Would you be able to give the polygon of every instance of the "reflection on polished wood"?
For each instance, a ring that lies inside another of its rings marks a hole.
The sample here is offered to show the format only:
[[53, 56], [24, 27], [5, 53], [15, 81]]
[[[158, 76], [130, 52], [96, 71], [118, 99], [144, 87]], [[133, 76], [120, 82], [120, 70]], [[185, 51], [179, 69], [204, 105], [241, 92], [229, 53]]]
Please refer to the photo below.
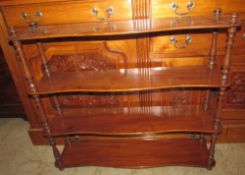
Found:
[[213, 88], [225, 86], [221, 84], [221, 73], [220, 69], [216, 67], [215, 69], [211, 70], [205, 66], [186, 66], [188, 67], [165, 68], [164, 67], [158, 68], [148, 68], [147, 75], [143, 72], [136, 68], [128, 69], [110, 70], [102, 72], [93, 71], [71, 72], [61, 72], [53, 74], [51, 77], [45, 77], [37, 82], [37, 94], [52, 94], [70, 92], [128, 92], [137, 91], [154, 90], [174, 88], [182, 87], [197, 87], [204, 88], [208, 87]]
[[[190, 29], [194, 30], [201, 29], [201, 30], [208, 29], [226, 29], [226, 28], [239, 26], [242, 24], [238, 21], [232, 24], [230, 16], [224, 16], [217, 19], [213, 17], [203, 17], [189, 17], [175, 18], [153, 19], [122, 20], [121, 21], [103, 22], [84, 23], [78, 24], [67, 24], [57, 25], [39, 26], [35, 28], [22, 27], [18, 27], [14, 28], [16, 35], [14, 34], [10, 35], [10, 40], [23, 40], [44, 39], [51, 38], [74, 37], [104, 36], [127, 35], [131, 35], [149, 33], [167, 32], [171, 31], [186, 30]], [[137, 25], [143, 22], [144, 28]]]

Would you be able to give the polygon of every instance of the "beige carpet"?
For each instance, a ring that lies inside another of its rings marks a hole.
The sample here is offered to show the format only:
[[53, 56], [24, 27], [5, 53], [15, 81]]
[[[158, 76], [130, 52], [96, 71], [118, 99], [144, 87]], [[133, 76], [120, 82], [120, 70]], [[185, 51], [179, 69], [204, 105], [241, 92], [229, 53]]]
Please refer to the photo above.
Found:
[[53, 163], [54, 159], [51, 150], [49, 146], [33, 146], [28, 136], [27, 131], [29, 124], [21, 119], [0, 119], [0, 175], [64, 175], [245, 175], [245, 143], [241, 144], [218, 144], [216, 151], [216, 159], [217, 163], [212, 172], [202, 168], [176, 167], [168, 167], [133, 170], [127, 169], [101, 168], [102, 167], [85, 167], [65, 169], [64, 171], [60, 171], [54, 167]]

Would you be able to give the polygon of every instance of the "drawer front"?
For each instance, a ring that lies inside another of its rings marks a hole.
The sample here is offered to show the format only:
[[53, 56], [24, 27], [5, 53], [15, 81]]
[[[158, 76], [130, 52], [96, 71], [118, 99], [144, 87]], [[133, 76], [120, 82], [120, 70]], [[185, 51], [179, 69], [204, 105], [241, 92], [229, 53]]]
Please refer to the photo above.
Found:
[[[207, 57], [210, 55], [210, 51], [212, 39], [212, 33], [204, 33], [200, 34], [196, 33], [183, 33], [179, 34], [172, 34], [170, 35], [153, 37], [151, 40], [151, 52], [154, 56], [152, 57]], [[245, 23], [241, 29], [236, 35], [232, 52], [233, 57], [239, 58], [234, 60], [234, 63], [245, 63], [244, 54], [245, 56]], [[225, 48], [227, 36], [226, 33], [219, 33], [218, 37], [217, 48], [217, 55], [225, 55]]]
[[224, 142], [244, 142], [245, 140], [245, 120], [223, 120], [223, 129], [221, 135], [219, 137], [219, 141]]
[[[152, 44], [151, 53], [157, 57], [189, 57], [196, 57], [194, 56], [206, 57], [210, 55], [210, 51], [212, 39], [212, 33], [198, 34], [189, 33], [187, 34], [177, 34], [162, 36], [152, 38], [151, 42]], [[225, 40], [225, 35], [219, 35], [218, 39], [217, 54], [220, 55], [224, 54]]]
[[154, 18], [171, 17], [190, 15], [192, 16], [212, 14], [214, 9], [217, 8], [221, 8], [224, 13], [240, 12], [238, 13], [245, 12], [245, 10], [243, 4], [244, 4], [244, 0], [154, 0], [153, 2], [152, 0], [152, 5], [153, 9], [152, 10], [152, 14]]
[[130, 1], [118, 0], [109, 0], [105, 1], [93, 0], [94, 1], [78, 2], [73, 1], [72, 3], [66, 2], [57, 4], [53, 3], [45, 3], [38, 5], [32, 5], [10, 6], [2, 7], [2, 11], [5, 17], [8, 26], [25, 26], [31, 22], [36, 22], [40, 25], [56, 24], [69, 23], [76, 23], [97, 21], [116, 20], [128, 19], [132, 18], [131, 3]]

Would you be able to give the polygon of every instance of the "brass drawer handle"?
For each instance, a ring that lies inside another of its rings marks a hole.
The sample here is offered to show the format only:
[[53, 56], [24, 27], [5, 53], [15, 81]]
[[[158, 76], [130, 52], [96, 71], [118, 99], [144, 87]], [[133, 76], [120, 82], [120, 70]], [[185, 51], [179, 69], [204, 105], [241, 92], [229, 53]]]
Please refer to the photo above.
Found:
[[185, 44], [183, 45], [178, 45], [178, 41], [175, 37], [171, 37], [170, 40], [171, 43], [173, 43], [174, 47], [178, 49], [180, 49], [187, 48], [192, 41], [192, 37], [190, 36], [186, 36], [185, 40]]
[[242, 36], [243, 39], [245, 39], [245, 32]]
[[37, 27], [38, 23], [38, 22], [41, 18], [43, 15], [44, 14], [40, 11], [36, 11], [35, 15], [33, 16], [35, 17], [31, 17], [28, 13], [24, 12], [21, 13], [21, 17], [24, 21], [25, 19], [25, 21], [31, 29], [35, 29]]
[[190, 14], [191, 10], [194, 6], [194, 4], [195, 6], [194, 1], [190, 0], [192, 1], [190, 1], [186, 4], [187, 12], [181, 12], [177, 11], [179, 10], [179, 5], [175, 2], [174, 1], [171, 5], [171, 8], [174, 9], [176, 15], [181, 16], [187, 15]]
[[107, 8], [105, 12], [105, 15], [104, 16], [100, 16], [99, 13], [100, 13], [98, 9], [95, 7], [93, 7], [91, 11], [98, 20], [108, 20], [111, 16], [114, 10], [114, 8], [112, 7]]

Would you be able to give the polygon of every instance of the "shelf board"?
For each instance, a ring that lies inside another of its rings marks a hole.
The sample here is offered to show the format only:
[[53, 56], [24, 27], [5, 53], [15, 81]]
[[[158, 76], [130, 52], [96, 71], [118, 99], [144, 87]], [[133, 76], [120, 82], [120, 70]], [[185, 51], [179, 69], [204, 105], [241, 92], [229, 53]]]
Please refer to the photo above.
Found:
[[214, 88], [221, 87], [221, 73], [220, 69], [216, 68], [212, 70], [209, 69], [205, 66], [188, 66], [190, 67], [162, 68], [136, 69], [137, 68], [125, 69], [121, 69], [109, 70], [102, 72], [92, 71], [70, 72], [61, 72], [52, 74], [50, 78], [45, 77], [36, 83], [37, 91], [36, 93], [42, 95], [62, 93], [77, 92], [86, 92], [84, 93], [92, 92], [96, 93], [115, 92], [132, 92], [136, 91], [157, 90], [173, 88]]
[[[152, 134], [186, 132], [197, 132], [214, 133], [214, 117], [211, 111], [207, 112], [204, 112], [203, 107], [198, 105], [185, 105], [181, 106], [159, 106], [151, 107], [151, 114], [142, 113], [142, 108], [138, 107], [130, 107], [130, 111], [128, 108], [110, 108], [106, 111], [102, 108], [90, 108], [84, 111], [68, 110], [63, 112], [62, 116], [55, 116], [50, 122], [51, 133], [53, 137], [54, 136], [77, 135], [82, 134], [121, 136]], [[90, 114], [87, 112], [90, 111]]]
[[91, 141], [89, 140], [67, 143], [61, 156], [64, 168], [68, 167], [81, 166], [107, 166], [112, 167], [133, 168], [156, 167], [173, 165], [190, 166], [207, 167], [208, 161], [208, 151], [205, 142], [202, 145], [198, 140], [182, 139], [152, 140], [127, 140], [103, 140]]
[[[31, 30], [27, 27], [18, 27], [14, 28], [15, 30], [16, 36], [12, 34], [9, 39], [12, 40], [27, 40], [44, 39], [53, 38], [76, 37], [81, 37], [104, 36], [129, 35], [165, 32], [183, 30], [194, 30], [217, 29], [225, 29], [231, 27], [239, 27], [241, 24], [240, 20], [236, 23], [231, 23], [231, 16], [227, 16], [223, 15], [218, 21], [212, 16], [199, 16], [187, 17], [189, 16], [178, 18], [180, 17], [171, 18], [149, 19], [129, 20], [96, 22], [90, 23], [68, 24], [53, 25], [43, 26], [38, 26], [35, 30]], [[143, 24], [145, 25], [138, 25]], [[138, 27], [143, 26], [145, 27]]]

